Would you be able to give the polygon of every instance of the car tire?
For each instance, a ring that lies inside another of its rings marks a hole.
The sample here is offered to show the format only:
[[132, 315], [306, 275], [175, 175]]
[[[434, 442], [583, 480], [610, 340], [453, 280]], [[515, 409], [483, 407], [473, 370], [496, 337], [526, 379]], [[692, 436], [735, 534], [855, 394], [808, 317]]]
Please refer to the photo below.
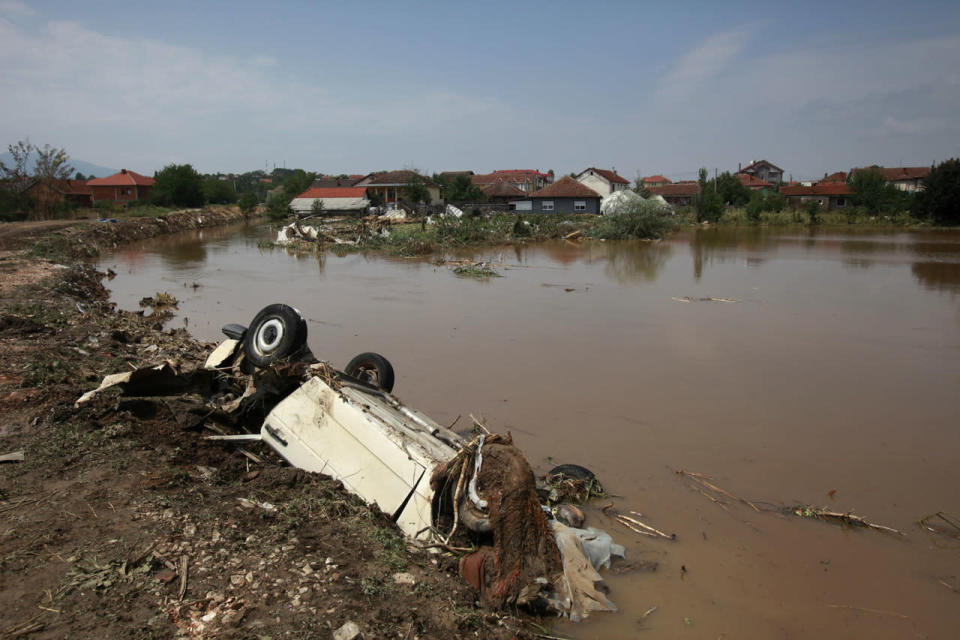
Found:
[[574, 464], [563, 464], [555, 467], [548, 472], [547, 476], [562, 475], [574, 480], [588, 481], [596, 479], [595, 474], [587, 468]]
[[367, 352], [354, 357], [347, 365], [343, 373], [388, 393], [392, 391], [395, 381], [395, 374], [392, 365], [386, 358], [379, 354], [371, 352]]
[[295, 354], [305, 346], [307, 334], [306, 323], [297, 309], [284, 304], [272, 304], [263, 308], [254, 318], [243, 339], [244, 354], [249, 362], [258, 368], [267, 367], [276, 361]]

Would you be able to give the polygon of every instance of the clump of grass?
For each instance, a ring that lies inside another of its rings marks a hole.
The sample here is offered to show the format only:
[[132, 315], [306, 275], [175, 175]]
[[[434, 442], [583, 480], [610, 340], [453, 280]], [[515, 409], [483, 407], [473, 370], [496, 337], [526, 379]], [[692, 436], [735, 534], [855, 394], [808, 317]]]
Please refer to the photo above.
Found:
[[465, 265], [458, 266], [453, 269], [454, 273], [459, 276], [470, 277], [478, 279], [483, 279], [493, 277], [503, 277], [487, 263], [483, 262], [478, 262]]
[[179, 301], [171, 294], [167, 292], [158, 292], [153, 299], [154, 301], [152, 306], [157, 307], [177, 306]]

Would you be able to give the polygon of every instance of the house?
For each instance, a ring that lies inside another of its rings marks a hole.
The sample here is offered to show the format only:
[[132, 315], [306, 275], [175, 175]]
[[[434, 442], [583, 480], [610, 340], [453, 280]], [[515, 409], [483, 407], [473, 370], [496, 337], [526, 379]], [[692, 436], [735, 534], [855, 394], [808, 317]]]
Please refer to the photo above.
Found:
[[892, 184], [901, 191], [912, 193], [922, 190], [924, 188], [923, 181], [930, 173], [932, 167], [900, 167], [888, 168], [875, 166], [870, 167], [856, 168], [851, 169], [850, 174], [852, 178], [856, 173], [862, 171], [877, 170], [884, 178], [888, 184]]
[[93, 203], [100, 201], [112, 201], [118, 203], [124, 203], [143, 200], [147, 198], [154, 185], [155, 180], [126, 169], [122, 169], [121, 171], [108, 177], [94, 179], [87, 181], [87, 185], [91, 190]]
[[773, 189], [773, 184], [767, 181], [746, 173], [737, 173], [735, 175], [746, 188], [755, 191], [761, 191]]
[[91, 190], [86, 181], [74, 180], [41, 180], [36, 179], [23, 192], [38, 203], [38, 209], [48, 210], [54, 206], [64, 202], [70, 202], [78, 206], [90, 207], [93, 203]]
[[651, 195], [658, 195], [664, 198], [666, 202], [672, 205], [684, 207], [693, 205], [699, 191], [699, 184], [695, 181], [681, 181], [657, 187], [649, 188]]
[[513, 184], [504, 180], [498, 180], [497, 182], [480, 187], [481, 191], [487, 196], [488, 202], [495, 204], [508, 204], [517, 200], [525, 198], [527, 194]]
[[591, 167], [578, 174], [575, 179], [604, 197], [608, 196], [617, 191], [629, 188], [630, 182], [612, 170], [604, 170]]
[[664, 176], [659, 174], [654, 175], [641, 178], [641, 185], [646, 188], [659, 187], [666, 185], [671, 184], [670, 180]]
[[430, 194], [429, 204], [435, 205], [442, 203], [440, 187], [432, 181], [429, 177], [423, 176], [412, 170], [398, 170], [379, 173], [371, 173], [354, 183], [353, 187], [366, 187], [368, 197], [378, 197], [382, 203], [396, 203], [403, 199], [403, 188], [409, 184], [412, 179], [419, 178]]
[[481, 188], [485, 185], [492, 185], [499, 181], [509, 182], [528, 195], [535, 191], [539, 190], [552, 183], [554, 177], [552, 171], [545, 173], [534, 170], [498, 170], [489, 174], [471, 175], [471, 183]]
[[773, 184], [779, 186], [783, 178], [783, 170], [766, 160], [753, 161], [745, 167], [739, 168], [737, 173], [743, 173]]
[[291, 210], [299, 214], [309, 213], [313, 212], [315, 203], [319, 202], [322, 206], [325, 213], [364, 213], [371, 203], [367, 197], [367, 189], [363, 187], [312, 187], [294, 198], [289, 205]]
[[854, 192], [845, 182], [822, 182], [812, 186], [782, 186], [779, 193], [786, 198], [789, 206], [796, 208], [806, 202], [815, 201], [823, 208], [830, 210], [851, 206]]
[[530, 194], [527, 200], [517, 200], [514, 206], [517, 211], [529, 211], [535, 213], [555, 213], [560, 214], [581, 213], [600, 214], [601, 195], [568, 175], [558, 181]]

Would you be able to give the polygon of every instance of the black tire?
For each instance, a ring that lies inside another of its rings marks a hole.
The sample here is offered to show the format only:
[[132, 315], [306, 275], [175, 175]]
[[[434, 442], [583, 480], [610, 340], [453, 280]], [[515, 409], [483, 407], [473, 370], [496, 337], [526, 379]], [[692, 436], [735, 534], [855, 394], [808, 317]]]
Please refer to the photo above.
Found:
[[257, 367], [266, 367], [278, 360], [295, 354], [302, 349], [306, 343], [307, 332], [305, 321], [297, 310], [285, 304], [272, 304], [263, 308], [254, 318], [243, 339], [244, 354], [249, 362]]
[[588, 481], [596, 478], [595, 474], [587, 468], [574, 464], [563, 464], [553, 468], [548, 472], [547, 476], [552, 476], [561, 475], [574, 480]]
[[343, 372], [348, 375], [389, 393], [393, 390], [395, 380], [395, 374], [392, 365], [386, 358], [379, 354], [371, 352], [367, 352], [354, 357], [347, 365]]

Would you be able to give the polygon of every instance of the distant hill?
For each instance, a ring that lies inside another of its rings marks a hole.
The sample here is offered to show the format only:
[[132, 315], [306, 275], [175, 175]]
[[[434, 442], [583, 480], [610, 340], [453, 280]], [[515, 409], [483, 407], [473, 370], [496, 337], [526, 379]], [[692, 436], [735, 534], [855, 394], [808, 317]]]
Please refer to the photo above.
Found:
[[[91, 175], [98, 177], [106, 177], [115, 174], [119, 170], [105, 167], [71, 157], [68, 163], [74, 168], [71, 173], [71, 177], [78, 171], [88, 177]], [[9, 152], [0, 153], [0, 161], [8, 166], [12, 163], [13, 159]], [[31, 154], [30, 162], [28, 162], [31, 172], [35, 166], [35, 154]]]

